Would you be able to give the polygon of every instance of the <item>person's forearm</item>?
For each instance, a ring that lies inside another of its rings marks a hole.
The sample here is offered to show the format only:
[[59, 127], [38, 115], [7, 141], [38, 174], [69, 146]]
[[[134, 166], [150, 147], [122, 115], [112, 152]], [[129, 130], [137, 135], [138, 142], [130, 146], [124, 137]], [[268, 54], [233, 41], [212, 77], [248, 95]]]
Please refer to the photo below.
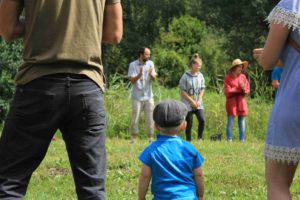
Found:
[[203, 88], [199, 94], [199, 95], [198, 99], [201, 100], [202, 100], [204, 93], [204, 89]]
[[25, 20], [24, 18], [20, 18], [19, 22], [18, 22], [13, 30], [11, 39], [13, 40], [15, 39], [24, 37], [25, 33]]
[[270, 27], [270, 28], [266, 42], [262, 52], [261, 53], [256, 59], [258, 60], [259, 65], [261, 65], [265, 70], [270, 69], [274, 68], [273, 67], [278, 61], [280, 57], [280, 54], [286, 43], [286, 41], [290, 32], [290, 31], [289, 27], [282, 24], [272, 23], [271, 22]]
[[15, 25], [17, 26], [13, 27], [10, 31], [5, 32], [1, 32], [0, 34], [3, 38], [5, 41], [9, 42], [16, 39], [21, 38], [24, 36], [25, 32], [25, 26], [24, 21], [20, 21]]
[[130, 78], [131, 84], [134, 84], [141, 78], [142, 74], [138, 74], [137, 76], [133, 77]]
[[192, 106], [194, 102], [194, 99], [190, 96], [189, 96], [187, 92], [183, 91], [181, 91], [181, 96], [187, 100]]
[[103, 31], [102, 42], [107, 43], [116, 44], [120, 43], [121, 40], [123, 35], [123, 20], [122, 7], [120, 3], [116, 3], [114, 4], [106, 5], [105, 8], [104, 14]]
[[149, 74], [150, 77], [152, 81], [155, 81], [157, 77], [151, 73], [152, 74]]
[[2, 0], [1, 2], [0, 0], [0, 34], [3, 38], [5, 40], [9, 42], [17, 38], [23, 37], [25, 33], [25, 22], [24, 18], [20, 17], [21, 13], [23, 9], [23, 4], [19, 2], [15, 1]]
[[198, 196], [199, 197], [202, 199], [204, 195], [204, 179], [203, 175], [196, 175], [195, 179], [197, 188]]
[[138, 196], [138, 200], [145, 200], [145, 199], [149, 185], [150, 179], [142, 177], [143, 176], [140, 176], [139, 181]]

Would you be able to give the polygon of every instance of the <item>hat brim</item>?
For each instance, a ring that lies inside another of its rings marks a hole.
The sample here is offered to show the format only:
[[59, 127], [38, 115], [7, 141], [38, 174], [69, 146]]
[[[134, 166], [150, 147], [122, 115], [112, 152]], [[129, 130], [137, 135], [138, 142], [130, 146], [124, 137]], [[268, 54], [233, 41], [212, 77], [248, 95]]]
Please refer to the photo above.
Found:
[[248, 68], [249, 64], [248, 61], [242, 61], [241, 63], [234, 65], [232, 65], [229, 69], [229, 70], [233, 70], [231, 69], [238, 65], [243, 65], [243, 70]]

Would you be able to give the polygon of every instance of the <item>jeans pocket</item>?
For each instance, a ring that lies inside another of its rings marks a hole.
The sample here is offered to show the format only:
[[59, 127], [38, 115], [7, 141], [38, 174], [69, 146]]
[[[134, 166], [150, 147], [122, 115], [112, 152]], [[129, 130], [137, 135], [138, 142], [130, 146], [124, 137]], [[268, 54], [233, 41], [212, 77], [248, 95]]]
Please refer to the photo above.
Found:
[[107, 123], [106, 117], [106, 113], [104, 107], [104, 96], [103, 92], [99, 89], [95, 90], [88, 93], [81, 94], [83, 107], [83, 111], [84, 115], [83, 119], [85, 122], [86, 127], [101, 130], [105, 130]]
[[36, 129], [42, 126], [46, 126], [50, 119], [50, 117], [53, 111], [53, 103], [55, 96], [55, 94], [41, 90], [34, 89], [28, 88], [17, 87], [13, 100], [10, 107], [10, 110], [7, 117], [8, 120], [14, 120], [17, 125], [26, 128]]

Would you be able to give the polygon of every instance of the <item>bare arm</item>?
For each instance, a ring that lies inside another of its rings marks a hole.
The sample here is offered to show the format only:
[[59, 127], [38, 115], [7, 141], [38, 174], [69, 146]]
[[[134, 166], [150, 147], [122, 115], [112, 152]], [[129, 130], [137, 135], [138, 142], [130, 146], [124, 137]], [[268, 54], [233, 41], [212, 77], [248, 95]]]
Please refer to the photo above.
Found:
[[260, 48], [256, 49], [253, 50], [253, 56], [264, 69], [270, 69], [279, 61], [279, 57], [282, 50], [285, 44], [289, 34], [289, 30], [287, 26], [283, 26], [282, 24], [271, 24], [267, 39], [264, 48]]
[[274, 89], [277, 89], [278, 88], [280, 84], [278, 80], [273, 80], [271, 84]]
[[143, 75], [143, 71], [144, 71], [143, 67], [141, 67], [140, 70], [139, 74], [135, 76], [131, 77], [129, 77], [129, 79], [131, 82], [131, 84], [135, 84]]
[[185, 98], [191, 105], [193, 108], [197, 109], [198, 106], [194, 99], [186, 92], [182, 90], [181, 91], [181, 96]]
[[204, 199], [204, 175], [202, 170], [201, 167], [196, 168], [198, 169], [194, 169], [194, 177], [196, 184], [197, 188], [197, 192], [199, 200], [201, 199], [202, 200]]
[[156, 80], [156, 76], [151, 72], [153, 72], [153, 68], [150, 68], [148, 73], [152, 81], [155, 81]]
[[198, 99], [198, 104], [200, 105], [202, 102], [203, 97], [204, 93], [204, 89], [203, 88], [199, 94]]
[[103, 29], [103, 33], [102, 42], [106, 43], [117, 44], [121, 41], [123, 33], [123, 24], [122, 7], [120, 3], [116, 3], [114, 4], [110, 4], [105, 6], [104, 16]]
[[133, 77], [129, 77], [129, 79], [131, 83], [131, 84], [135, 84], [141, 77], [143, 75], [139, 74], [138, 75]]
[[151, 168], [146, 165], [143, 165], [141, 171], [140, 177], [139, 179], [138, 196], [138, 200], [145, 200], [145, 196], [146, 196], [149, 185], [151, 178]]
[[23, 9], [23, 5], [21, 2], [8, 0], [4, 0], [0, 1], [0, 35], [8, 42], [13, 40], [17, 38], [23, 37], [25, 32], [25, 26], [24, 19], [20, 19], [20, 16]]

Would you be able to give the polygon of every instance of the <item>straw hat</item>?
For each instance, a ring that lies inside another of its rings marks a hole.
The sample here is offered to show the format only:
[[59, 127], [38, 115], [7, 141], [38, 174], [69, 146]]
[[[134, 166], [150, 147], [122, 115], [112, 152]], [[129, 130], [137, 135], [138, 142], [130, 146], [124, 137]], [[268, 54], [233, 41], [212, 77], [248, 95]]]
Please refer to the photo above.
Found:
[[236, 59], [232, 61], [232, 66], [228, 69], [230, 70], [234, 67], [238, 65], [243, 65], [243, 69], [247, 69], [249, 64], [248, 61], [241, 61], [240, 59]]

